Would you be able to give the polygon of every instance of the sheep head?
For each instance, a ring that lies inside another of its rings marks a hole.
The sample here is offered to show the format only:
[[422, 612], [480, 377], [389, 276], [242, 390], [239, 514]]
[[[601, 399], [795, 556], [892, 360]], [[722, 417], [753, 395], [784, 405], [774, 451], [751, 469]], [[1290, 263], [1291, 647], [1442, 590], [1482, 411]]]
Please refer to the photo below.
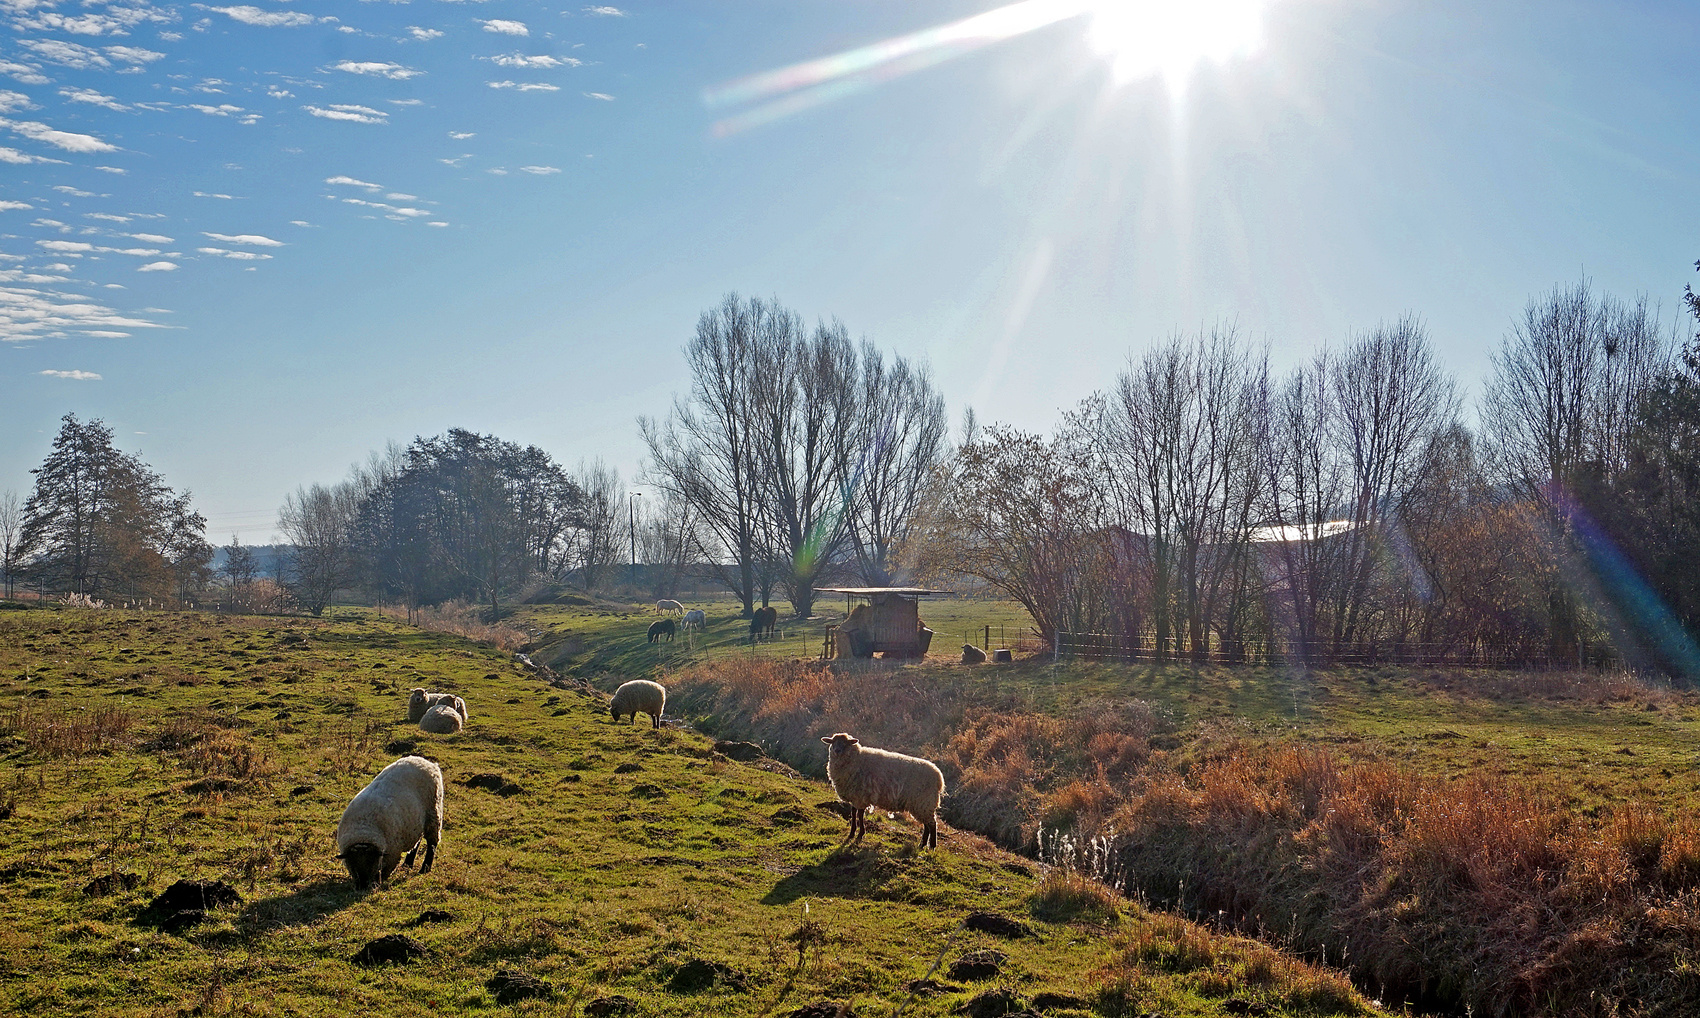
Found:
[[357, 889], [363, 891], [371, 890], [379, 884], [384, 853], [375, 845], [368, 843], [357, 843], [350, 846], [339, 855]]
[[859, 740], [847, 733], [839, 732], [830, 737], [821, 737], [821, 741], [829, 746], [829, 755], [836, 755], [850, 751], [855, 747], [859, 747]]

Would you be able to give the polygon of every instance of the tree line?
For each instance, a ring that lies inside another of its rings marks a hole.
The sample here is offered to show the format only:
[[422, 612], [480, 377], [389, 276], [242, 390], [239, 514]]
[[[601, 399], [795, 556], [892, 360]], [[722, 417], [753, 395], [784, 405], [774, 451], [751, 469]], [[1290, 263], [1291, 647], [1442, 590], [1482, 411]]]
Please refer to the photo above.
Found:
[[[412, 607], [465, 598], [492, 611], [540, 580], [597, 589], [638, 578], [624, 567], [640, 561], [653, 593], [665, 597], [689, 574], [705, 575], [736, 595], [746, 613], [780, 595], [806, 616], [823, 582], [984, 584], [1024, 603], [1045, 641], [1062, 632], [1110, 633], [1159, 657], [1236, 658], [1272, 651], [1325, 662], [1366, 647], [1493, 648], [1517, 657], [1573, 663], [1602, 656], [1683, 675], [1700, 671], [1690, 629], [1700, 618], [1700, 579], [1690, 567], [1700, 534], [1700, 339], [1662, 322], [1647, 299], [1621, 300], [1582, 282], [1533, 297], [1494, 350], [1473, 423], [1420, 318], [1384, 322], [1279, 374], [1262, 348], [1227, 327], [1176, 336], [1133, 357], [1110, 385], [1078, 403], [1048, 435], [966, 421], [952, 441], [943, 397], [925, 366], [852, 339], [841, 321], [806, 321], [776, 300], [730, 295], [703, 313], [683, 351], [691, 382], [664, 417], [640, 417], [649, 495], [640, 499], [599, 459], [567, 471], [544, 450], [458, 429], [375, 453], [338, 484], [301, 486], [281, 506], [278, 525], [294, 548], [283, 578], [300, 607], [316, 613], [347, 590]], [[113, 448], [110, 428], [68, 415], [26, 503], [0, 499], [5, 572], [47, 589], [191, 598], [211, 577], [204, 520], [146, 464]], [[1700, 299], [1685, 291], [1684, 308], [1700, 321]]]

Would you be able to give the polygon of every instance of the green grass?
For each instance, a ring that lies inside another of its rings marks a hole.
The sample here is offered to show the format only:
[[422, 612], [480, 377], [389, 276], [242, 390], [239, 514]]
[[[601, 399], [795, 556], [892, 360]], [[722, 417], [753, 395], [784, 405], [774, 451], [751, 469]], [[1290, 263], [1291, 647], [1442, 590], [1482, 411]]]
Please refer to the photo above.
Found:
[[[516, 622], [548, 633], [547, 662], [559, 670], [587, 677], [613, 673], [627, 677], [653, 675], [697, 661], [736, 655], [771, 657], [820, 657], [824, 647], [825, 629], [844, 618], [844, 600], [836, 595], [823, 595], [809, 620], [791, 618], [787, 601], [774, 602], [781, 612], [779, 631], [770, 641], [750, 642], [748, 620], [739, 617], [742, 604], [723, 596], [684, 602], [687, 608], [702, 608], [708, 624], [701, 633], [686, 634], [681, 628], [672, 641], [647, 642], [648, 625], [663, 617], [651, 603], [638, 605], [604, 601], [593, 605], [527, 605], [516, 610]], [[991, 628], [991, 647], [1023, 645], [1032, 641], [1032, 622], [1020, 606], [1005, 600], [943, 597], [924, 600], [919, 614], [935, 634], [927, 660], [942, 664], [960, 659], [962, 643], [984, 644], [987, 626]]]
[[[851, 1002], [859, 1015], [894, 1014], [908, 996], [902, 984], [972, 948], [996, 946], [1010, 957], [998, 981], [911, 1002], [906, 1015], [945, 1016], [987, 985], [1079, 995], [1105, 1014], [1219, 1015], [1263, 1001], [1278, 1014], [1368, 1013], [1336, 976], [1090, 891], [1072, 912], [1069, 895], [1040, 890], [1036, 868], [968, 834], [944, 830], [939, 852], [916, 853], [914, 824], [877, 817], [862, 849], [837, 850], [845, 822], [825, 808], [832, 792], [773, 763], [755, 767], [715, 757], [709, 739], [686, 730], [611, 725], [597, 694], [547, 686], [496, 651], [345, 608], [318, 620], [110, 611], [24, 611], [0, 613], [0, 965], [0, 1012], [26, 1014], [295, 1015], [577, 1014], [584, 1003], [619, 993], [651, 1015], [783, 1015], [814, 1000]], [[448, 781], [444, 840], [431, 875], [402, 870], [390, 887], [364, 897], [352, 891], [335, 857], [334, 828], [344, 804], [387, 761], [414, 750], [441, 762]], [[167, 934], [139, 920], [147, 900], [178, 878], [225, 879], [245, 901], [184, 934]], [[473, 718], [461, 736], [430, 737], [405, 721], [406, 691], [414, 685], [453, 690], [468, 700]], [[368, 940], [402, 931], [424, 943], [432, 954], [415, 965], [362, 969], [348, 960]], [[510, 967], [553, 982], [555, 998], [499, 1008], [485, 982]], [[669, 980], [692, 959], [728, 965], [748, 986], [676, 993]], [[1038, 937], [1008, 942], [959, 928], [972, 909], [999, 910], [1033, 924]], [[648, 619], [579, 610], [569, 625], [619, 635]], [[135, 889], [87, 895], [90, 879], [119, 872], [140, 877]], [[465, 783], [476, 774], [497, 774], [525, 791], [505, 797]], [[427, 909], [449, 912], [447, 921], [410, 926]]]

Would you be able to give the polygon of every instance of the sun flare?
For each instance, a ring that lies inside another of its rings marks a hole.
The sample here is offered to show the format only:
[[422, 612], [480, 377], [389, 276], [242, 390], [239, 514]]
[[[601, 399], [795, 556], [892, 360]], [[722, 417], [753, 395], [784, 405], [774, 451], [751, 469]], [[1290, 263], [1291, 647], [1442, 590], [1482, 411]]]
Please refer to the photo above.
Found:
[[1125, 82], [1156, 75], [1162, 77], [1172, 88], [1181, 86], [1200, 63], [1222, 63], [1252, 54], [1262, 47], [1266, 0], [1095, 0], [1090, 6], [1089, 40], [1096, 51], [1109, 61], [1115, 80]]

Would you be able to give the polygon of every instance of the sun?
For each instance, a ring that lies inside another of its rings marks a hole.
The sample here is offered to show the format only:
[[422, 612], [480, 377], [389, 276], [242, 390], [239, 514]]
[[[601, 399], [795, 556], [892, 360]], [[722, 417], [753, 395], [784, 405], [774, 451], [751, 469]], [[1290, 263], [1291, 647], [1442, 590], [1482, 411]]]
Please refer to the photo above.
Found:
[[1161, 77], [1172, 90], [1181, 90], [1199, 63], [1221, 63], [1256, 52], [1263, 44], [1264, 14], [1270, 0], [1090, 0], [1088, 36], [1092, 46], [1109, 61], [1114, 79], [1123, 83], [1153, 76]]

